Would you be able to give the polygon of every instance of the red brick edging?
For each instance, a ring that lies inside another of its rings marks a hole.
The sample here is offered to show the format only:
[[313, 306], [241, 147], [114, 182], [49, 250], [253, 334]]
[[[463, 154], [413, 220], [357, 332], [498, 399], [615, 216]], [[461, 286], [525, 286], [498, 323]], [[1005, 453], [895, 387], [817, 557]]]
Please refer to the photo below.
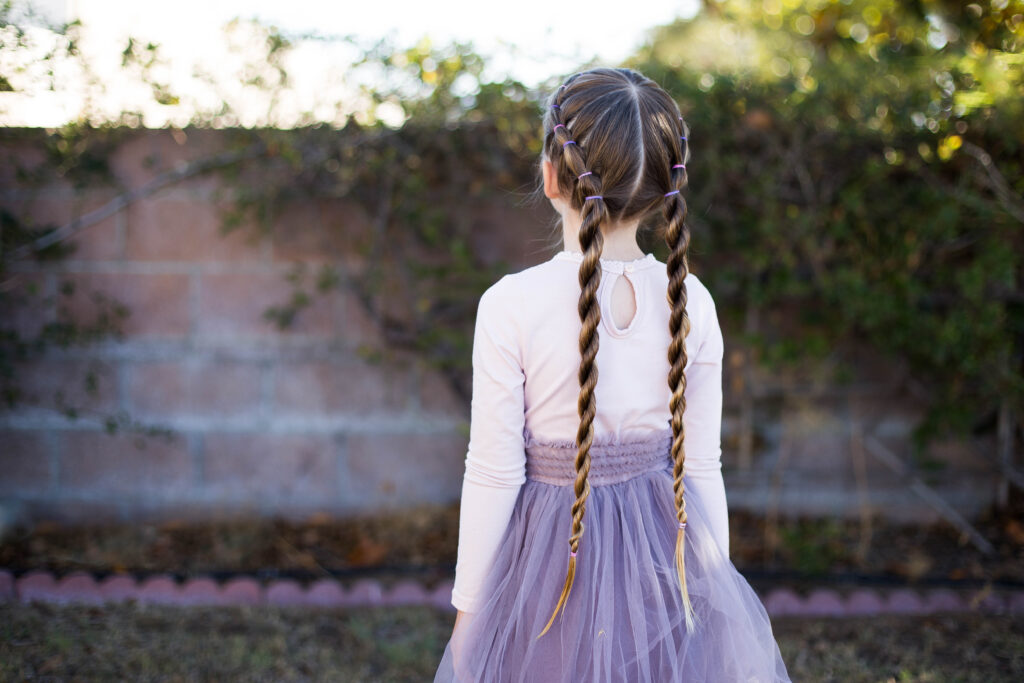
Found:
[[[265, 583], [250, 577], [240, 577], [221, 582], [206, 577], [192, 578], [180, 584], [168, 575], [155, 575], [139, 581], [128, 575], [113, 575], [98, 581], [90, 573], [76, 572], [58, 579], [49, 571], [31, 571], [17, 578], [9, 571], [0, 569], [0, 601], [43, 602], [62, 604], [96, 604], [134, 600], [140, 603], [175, 605], [248, 605], [338, 607], [412, 605], [430, 606], [455, 611], [450, 603], [452, 580], [442, 581], [430, 591], [414, 580], [403, 580], [386, 589], [374, 579], [361, 579], [346, 587], [336, 579], [322, 579], [305, 586], [294, 580], [280, 579]], [[879, 614], [926, 614], [940, 612], [1024, 613], [1024, 591], [995, 591], [987, 589], [956, 591], [945, 589], [915, 590], [904, 588], [885, 590], [858, 588], [845, 595], [833, 589], [815, 589], [804, 597], [789, 588], [774, 588], [761, 596], [769, 616], [853, 616]]]

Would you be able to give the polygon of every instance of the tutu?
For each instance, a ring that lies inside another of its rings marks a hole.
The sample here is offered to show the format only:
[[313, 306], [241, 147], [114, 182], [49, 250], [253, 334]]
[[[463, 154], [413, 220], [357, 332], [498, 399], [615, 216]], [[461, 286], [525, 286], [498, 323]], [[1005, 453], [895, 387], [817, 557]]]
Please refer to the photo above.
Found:
[[482, 589], [483, 600], [477, 613], [466, 613], [445, 648], [434, 682], [652, 682], [762, 683], [790, 681], [765, 610], [756, 593], [719, 548], [711, 532], [705, 510], [696, 491], [686, 488], [685, 566], [688, 591], [698, 620], [696, 633], [687, 633], [674, 558], [677, 527], [670, 458], [671, 428], [650, 435], [619, 442], [595, 439], [591, 447], [590, 494], [587, 498], [574, 582], [563, 609], [543, 636], [538, 639], [555, 607], [567, 573], [576, 447], [574, 442], [539, 443], [526, 432], [527, 479], [520, 489], [511, 518]]

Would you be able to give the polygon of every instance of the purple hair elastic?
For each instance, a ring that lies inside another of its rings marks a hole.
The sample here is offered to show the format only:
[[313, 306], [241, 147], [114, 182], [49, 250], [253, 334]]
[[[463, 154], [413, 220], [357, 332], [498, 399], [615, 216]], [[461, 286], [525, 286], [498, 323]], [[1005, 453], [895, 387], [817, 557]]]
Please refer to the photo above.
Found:
[[562, 125], [561, 123], [555, 125], [552, 130], [556, 130], [560, 127], [564, 128], [565, 127], [563, 123]]
[[682, 529], [686, 527], [687, 523], [687, 522], [683, 521], [685, 522], [679, 522], [679, 528]]
[[668, 196], [679, 194], [680, 191], [678, 189], [669, 192], [664, 195], [664, 197], [670, 197]]
[[584, 200], [584, 201], [594, 199], [603, 199], [603, 195], [594, 195], [592, 196], [586, 196]]
[[569, 555], [571, 556], [569, 557], [576, 557], [577, 553], [576, 551], [570, 551]]
[[560, 110], [560, 106], [557, 104], [553, 104], [552, 103], [551, 108], [559, 108]]
[[591, 171], [587, 171], [577, 176], [577, 178], [578, 180], [585, 176], [591, 175], [592, 173]]
[[569, 140], [564, 143], [563, 144], [563, 150], [567, 145], [571, 144], [575, 144], [577, 143], [573, 140]]
[[685, 164], [677, 164], [671, 167], [674, 169], [677, 168], [681, 168], [685, 169], [686, 168]]

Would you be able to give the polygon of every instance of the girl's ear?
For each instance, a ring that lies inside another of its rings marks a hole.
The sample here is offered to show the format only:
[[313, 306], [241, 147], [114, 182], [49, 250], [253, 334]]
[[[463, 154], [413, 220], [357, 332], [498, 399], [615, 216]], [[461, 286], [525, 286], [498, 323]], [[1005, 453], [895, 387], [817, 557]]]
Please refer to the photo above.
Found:
[[544, 193], [547, 198], [554, 200], [561, 198], [557, 183], [556, 173], [553, 165], [549, 159], [542, 159], [542, 170], [544, 185]]

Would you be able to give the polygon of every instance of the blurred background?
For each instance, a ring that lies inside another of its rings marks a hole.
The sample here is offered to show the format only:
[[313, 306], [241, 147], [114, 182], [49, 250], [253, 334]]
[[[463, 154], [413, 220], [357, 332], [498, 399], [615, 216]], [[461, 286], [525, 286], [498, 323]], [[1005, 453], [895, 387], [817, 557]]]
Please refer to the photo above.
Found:
[[[502, 275], [544, 261], [562, 246], [554, 212], [535, 200], [543, 99], [574, 71], [600, 65], [636, 67], [675, 97], [691, 130], [688, 197], [691, 267], [714, 295], [725, 338], [723, 454], [734, 564], [760, 593], [800, 597], [825, 586], [844, 601], [856, 589], [940, 589], [964, 610], [955, 616], [785, 617], [785, 599], [768, 603], [793, 680], [1019, 680], [1024, 673], [1024, 599], [1000, 617], [973, 608], [1024, 589], [1024, 425], [1024, 4], [1018, 0], [656, 0], [631, 6], [601, 1], [565, 8], [530, 0], [493, 12], [478, 3], [177, 2], [173, 8], [115, 0], [0, 2], [0, 614], [0, 677], [424, 680], [432, 676], [455, 616], [449, 603], [469, 416], [472, 332], [478, 296]], [[148, 612], [99, 599], [112, 579], [157, 576], [172, 594], [202, 576], [213, 594], [232, 581], [247, 581], [262, 604], [271, 581], [285, 581], [308, 598], [310, 585], [405, 587], [436, 607], [392, 606], [336, 612], [281, 608], [205, 607]], [[69, 585], [92, 585], [91, 607], [30, 602], [32, 580], [52, 597]], [[668, 250], [644, 230], [641, 245], [663, 260]]]

